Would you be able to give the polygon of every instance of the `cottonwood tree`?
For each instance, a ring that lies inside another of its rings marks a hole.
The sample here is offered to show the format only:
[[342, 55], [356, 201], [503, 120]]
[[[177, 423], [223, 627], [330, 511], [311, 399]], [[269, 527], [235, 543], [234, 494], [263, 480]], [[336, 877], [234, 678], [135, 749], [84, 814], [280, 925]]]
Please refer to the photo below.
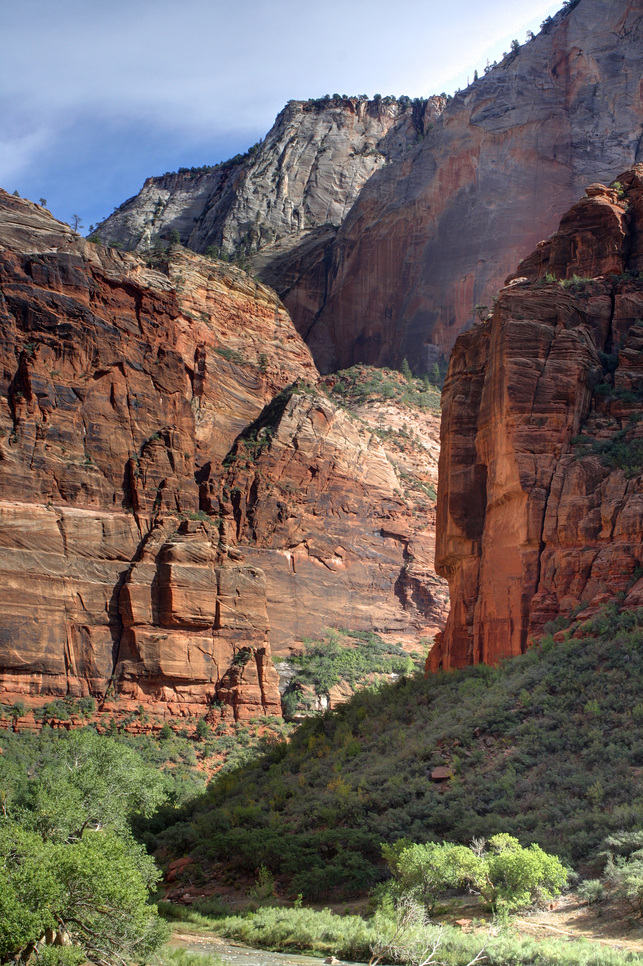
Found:
[[148, 896], [161, 877], [152, 859], [132, 837], [128, 820], [135, 814], [149, 814], [165, 799], [164, 778], [144, 763], [134, 751], [90, 729], [55, 738], [40, 735], [37, 760], [28, 770], [0, 756], [0, 961], [9, 958], [25, 963], [37, 948], [54, 943], [72, 947], [65, 961], [71, 966], [75, 952], [102, 966], [119, 966], [144, 962], [164, 940], [166, 930]]

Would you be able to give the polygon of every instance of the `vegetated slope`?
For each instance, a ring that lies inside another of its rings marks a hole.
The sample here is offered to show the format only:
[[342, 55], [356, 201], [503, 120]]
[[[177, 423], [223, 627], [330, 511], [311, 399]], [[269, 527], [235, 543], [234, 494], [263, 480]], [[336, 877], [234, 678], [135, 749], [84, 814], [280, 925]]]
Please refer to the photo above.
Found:
[[[352, 630], [410, 636], [433, 635], [446, 617], [445, 584], [433, 571], [435, 497], [437, 420], [435, 412], [391, 405], [362, 419], [316, 386], [319, 377], [309, 352], [275, 293], [236, 267], [172, 246], [141, 257], [86, 242], [40, 207], [0, 191], [0, 574], [0, 699], [9, 706], [20, 697], [35, 707], [45, 704], [44, 696], [96, 696], [103, 710], [125, 719], [142, 705], [160, 718], [203, 714], [215, 701], [227, 705], [236, 719], [281, 713], [278, 682], [269, 649], [338, 623]], [[417, 440], [396, 431], [407, 417], [419, 428]], [[432, 398], [395, 374], [406, 395]], [[388, 606], [379, 606], [383, 587]]]
[[629, 607], [643, 604], [643, 495], [643, 166], [637, 165], [608, 187], [594, 183], [562, 219], [559, 230], [520, 264], [497, 299], [492, 318], [459, 338], [453, 351], [443, 393], [437, 567], [449, 580], [452, 605], [444, 637], [430, 654], [431, 669], [495, 660], [523, 651], [548, 621], [568, 617], [582, 606], [595, 606], [624, 594]]
[[[643, 655], [641, 651], [643, 612], [610, 608], [588, 624], [584, 636], [555, 643], [552, 638], [496, 668], [481, 665], [448, 674], [410, 677], [376, 691], [363, 691], [335, 710], [305, 721], [287, 743], [277, 744], [257, 762], [212, 781], [207, 794], [186, 809], [182, 823], [171, 824], [155, 838], [155, 846], [163, 857], [192, 853], [206, 876], [253, 874], [264, 863], [293, 895], [362, 894], [384, 875], [379, 844], [407, 836], [417, 841], [450, 839], [462, 842], [506, 830], [526, 844], [533, 841], [578, 867], [592, 862], [607, 831], [639, 827], [643, 819], [643, 743], [638, 725], [642, 719]], [[453, 777], [435, 781], [432, 772], [442, 765]]]

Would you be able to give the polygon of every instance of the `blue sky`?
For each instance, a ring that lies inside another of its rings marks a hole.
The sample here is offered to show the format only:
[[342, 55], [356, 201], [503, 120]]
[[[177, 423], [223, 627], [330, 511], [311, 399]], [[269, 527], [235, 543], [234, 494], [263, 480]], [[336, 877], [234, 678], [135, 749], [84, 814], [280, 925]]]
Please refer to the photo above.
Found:
[[107, 216], [117, 205], [140, 189], [145, 178], [184, 166], [212, 164], [245, 150], [269, 130], [277, 113], [289, 99], [304, 99], [330, 93], [426, 96], [466, 86], [467, 78], [508, 49], [512, 37], [523, 43], [527, 29], [538, 31], [541, 21], [562, 5], [548, 0], [330, 0], [311, 6], [296, 0], [81, 0], [24, 0], [10, 5], [4, 0], [0, 41], [0, 186], [35, 200], [44, 197], [55, 216], [67, 222], [75, 212], [87, 227]]

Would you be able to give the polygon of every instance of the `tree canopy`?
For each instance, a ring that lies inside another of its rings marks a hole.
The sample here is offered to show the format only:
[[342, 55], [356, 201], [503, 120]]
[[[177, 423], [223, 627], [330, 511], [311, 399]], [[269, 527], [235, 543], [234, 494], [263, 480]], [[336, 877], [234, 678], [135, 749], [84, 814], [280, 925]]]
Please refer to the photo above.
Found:
[[129, 748], [88, 728], [53, 740], [44, 733], [38, 741], [36, 760], [26, 764], [10, 757], [0, 757], [0, 960], [10, 956], [24, 961], [36, 950], [57, 942], [65, 952], [61, 959], [68, 965], [74, 962], [74, 952], [99, 964], [144, 962], [165, 938], [166, 930], [148, 896], [161, 877], [151, 857], [132, 837], [128, 821], [136, 813], [150, 814], [164, 797], [162, 778]]

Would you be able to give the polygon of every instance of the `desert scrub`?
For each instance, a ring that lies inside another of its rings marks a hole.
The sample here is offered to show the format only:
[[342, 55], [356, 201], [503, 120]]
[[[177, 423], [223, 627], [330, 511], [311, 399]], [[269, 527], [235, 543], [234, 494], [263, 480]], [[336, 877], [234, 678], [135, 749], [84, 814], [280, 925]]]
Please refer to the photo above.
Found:
[[386, 644], [376, 633], [328, 629], [320, 640], [304, 638], [302, 652], [291, 656], [290, 661], [297, 670], [288, 687], [286, 695], [301, 695], [301, 685], [311, 686], [317, 696], [326, 696], [331, 688], [341, 683], [349, 684], [354, 689], [391, 674], [411, 674], [421, 666], [424, 656], [418, 651], [411, 655], [400, 646]]
[[[572, 866], [596, 859], [607, 834], [643, 827], [643, 797], [634, 770], [643, 767], [643, 735], [631, 723], [643, 691], [642, 612], [610, 607], [586, 624], [584, 637], [556, 643], [546, 635], [538, 646], [496, 668], [480, 665], [444, 675], [411, 675], [375, 690], [363, 689], [335, 710], [305, 720], [286, 743], [275, 742], [265, 755], [236, 771], [213, 779], [205, 796], [178, 812], [154, 841], [176, 855], [192, 853], [212, 862], [225, 857], [240, 873], [253, 875], [263, 863], [294, 896], [362, 895], [388, 874], [381, 857], [381, 844], [407, 837], [418, 843], [450, 841], [467, 845], [474, 836], [487, 838], [504, 831], [528, 846], [532, 841]], [[440, 783], [430, 780], [433, 767], [447, 765], [454, 778]], [[597, 801], [596, 776], [610, 793]]]
[[394, 370], [357, 365], [349, 369], [341, 371], [325, 380], [332, 398], [350, 409], [372, 401], [384, 402], [389, 401], [416, 409], [427, 409], [438, 412], [440, 408], [440, 390], [430, 379], [443, 380], [443, 371], [438, 365], [436, 373], [420, 378], [407, 377]]

